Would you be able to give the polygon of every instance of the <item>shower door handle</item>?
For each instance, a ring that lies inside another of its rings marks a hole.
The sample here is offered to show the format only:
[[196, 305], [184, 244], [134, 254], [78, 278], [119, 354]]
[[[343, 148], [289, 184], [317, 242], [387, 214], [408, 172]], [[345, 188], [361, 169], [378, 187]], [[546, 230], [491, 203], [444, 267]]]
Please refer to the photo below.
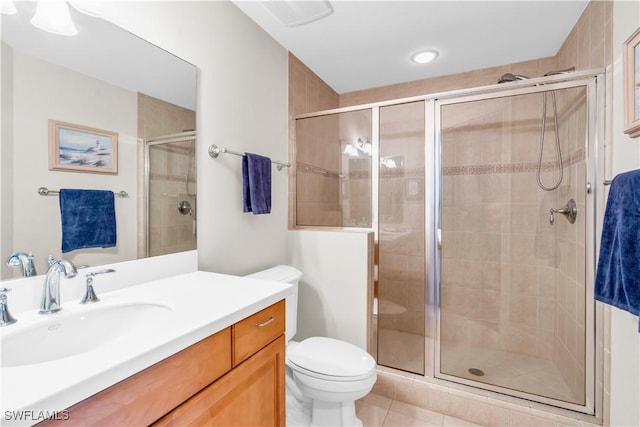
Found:
[[552, 226], [555, 221], [554, 213], [559, 213], [565, 216], [571, 225], [575, 222], [577, 215], [577, 207], [574, 199], [570, 199], [564, 207], [558, 209], [550, 208], [550, 214], [549, 221]]

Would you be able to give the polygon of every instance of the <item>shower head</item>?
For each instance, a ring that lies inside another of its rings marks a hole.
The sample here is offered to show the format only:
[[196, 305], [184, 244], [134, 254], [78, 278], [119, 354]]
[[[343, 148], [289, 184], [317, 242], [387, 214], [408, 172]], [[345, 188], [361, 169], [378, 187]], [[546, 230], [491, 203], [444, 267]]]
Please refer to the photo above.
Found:
[[505, 73], [498, 79], [497, 83], [502, 83], [511, 82], [519, 80], [525, 80], [530, 78], [526, 76], [509, 73]]
[[570, 68], [559, 70], [550, 71], [544, 74], [545, 77], [548, 76], [563, 74], [573, 72], [575, 71], [575, 67], [570, 67]]

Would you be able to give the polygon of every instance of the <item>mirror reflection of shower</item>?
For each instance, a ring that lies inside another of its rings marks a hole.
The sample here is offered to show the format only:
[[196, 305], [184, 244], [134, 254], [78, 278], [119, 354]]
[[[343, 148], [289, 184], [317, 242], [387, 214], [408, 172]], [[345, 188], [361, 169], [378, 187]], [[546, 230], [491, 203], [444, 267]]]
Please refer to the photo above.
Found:
[[146, 250], [148, 256], [152, 256], [195, 249], [197, 230], [196, 206], [197, 200], [196, 179], [195, 144], [196, 131], [187, 130], [181, 133], [152, 138], [145, 141], [145, 168]]
[[[542, 92], [542, 113], [541, 118], [540, 131], [536, 177], [539, 188], [545, 191], [552, 191], [558, 188], [561, 184], [563, 179], [564, 169], [560, 142], [558, 128], [557, 105], [556, 100], [555, 91]], [[542, 183], [541, 176], [542, 158], [543, 154], [547, 115], [548, 93], [550, 93], [552, 102], [554, 121], [554, 129], [556, 152], [556, 161], [559, 167], [559, 174], [554, 184], [548, 187]], [[527, 76], [509, 73], [505, 73], [498, 79], [497, 83], [506, 83], [521, 80], [530, 79]], [[569, 73], [575, 71], [575, 67], [548, 72], [543, 75], [548, 76]]]

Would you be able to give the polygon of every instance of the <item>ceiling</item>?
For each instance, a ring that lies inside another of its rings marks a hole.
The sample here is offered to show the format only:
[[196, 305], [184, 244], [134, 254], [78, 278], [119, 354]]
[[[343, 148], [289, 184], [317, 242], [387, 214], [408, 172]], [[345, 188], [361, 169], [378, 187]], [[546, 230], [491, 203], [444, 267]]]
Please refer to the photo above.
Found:
[[[450, 74], [551, 56], [556, 54], [587, 5], [588, 0], [550, 1], [529, 1], [521, 0], [499, 1], [430, 1], [361, 1], [331, 0], [333, 13], [316, 21], [293, 27], [287, 26], [277, 19], [263, 4], [271, 0], [253, 1], [232, 0], [236, 5], [277, 41], [297, 57], [338, 93], [342, 93]], [[418, 65], [409, 60], [412, 54], [423, 49], [436, 49], [440, 54], [432, 63]]]

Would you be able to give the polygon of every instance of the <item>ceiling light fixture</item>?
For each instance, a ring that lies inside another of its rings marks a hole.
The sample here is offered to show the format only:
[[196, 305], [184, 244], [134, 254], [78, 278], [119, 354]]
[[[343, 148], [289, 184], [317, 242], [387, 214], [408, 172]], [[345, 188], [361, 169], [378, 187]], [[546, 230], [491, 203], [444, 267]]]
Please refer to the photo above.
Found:
[[283, 0], [272, 1], [274, 0], [263, 3], [266, 8], [277, 18], [283, 23], [289, 27], [293, 27], [309, 23], [320, 19], [332, 13], [333, 9], [328, 0], [315, 0], [307, 1]]
[[36, 11], [30, 23], [40, 29], [55, 34], [67, 36], [73, 36], [78, 34], [78, 30], [72, 22], [67, 3], [63, 1], [38, 1]]
[[0, 2], [1, 4], [1, 13], [3, 14], [12, 15], [17, 13], [17, 10], [13, 1], [11, 0], [3, 0]]
[[437, 58], [438, 54], [439, 53], [435, 50], [423, 50], [416, 53], [411, 56], [411, 60], [416, 63], [420, 64], [424, 64], [432, 61]]

